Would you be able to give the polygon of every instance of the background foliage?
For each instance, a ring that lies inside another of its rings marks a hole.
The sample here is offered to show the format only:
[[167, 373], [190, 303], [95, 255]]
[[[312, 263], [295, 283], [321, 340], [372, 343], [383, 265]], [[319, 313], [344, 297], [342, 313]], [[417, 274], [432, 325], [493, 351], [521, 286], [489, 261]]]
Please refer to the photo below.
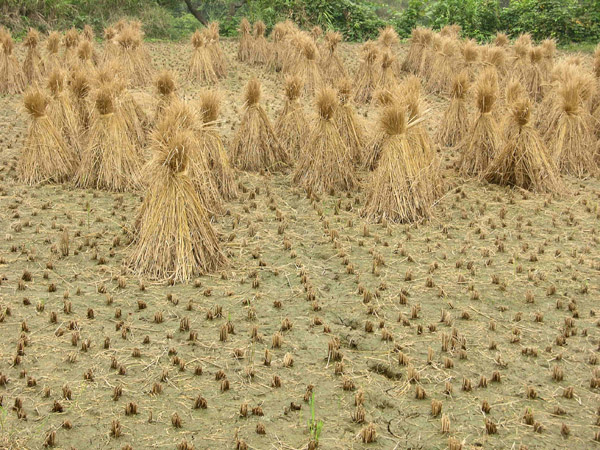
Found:
[[[448, 24], [456, 23], [462, 26], [464, 35], [482, 41], [489, 40], [498, 30], [514, 35], [528, 31], [538, 40], [548, 37], [554, 37], [561, 43], [600, 41], [600, 0], [344, 0], [191, 0], [192, 4], [210, 20], [220, 20], [223, 36], [235, 35], [240, 18], [245, 15], [252, 21], [261, 19], [271, 28], [278, 20], [291, 19], [306, 28], [316, 25], [342, 31], [347, 40], [364, 40], [376, 36], [378, 29], [387, 24], [392, 24], [403, 38], [409, 36], [411, 29], [418, 25], [429, 26], [438, 29]], [[17, 35], [22, 34], [31, 25], [41, 29], [79, 27], [89, 22], [99, 33], [106, 24], [124, 16], [142, 19], [148, 38], [179, 39], [186, 37], [201, 24], [190, 14], [184, 0], [0, 0], [0, 24], [7, 26]]]

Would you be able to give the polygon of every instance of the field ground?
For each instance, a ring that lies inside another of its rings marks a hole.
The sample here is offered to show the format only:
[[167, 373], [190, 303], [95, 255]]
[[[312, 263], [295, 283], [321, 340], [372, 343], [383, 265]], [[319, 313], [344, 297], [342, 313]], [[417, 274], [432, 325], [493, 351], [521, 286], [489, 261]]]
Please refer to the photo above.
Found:
[[[452, 168], [456, 155], [441, 149], [447, 193], [437, 205], [432, 221], [412, 226], [366, 224], [359, 216], [365, 193], [325, 196], [314, 202], [291, 184], [290, 175], [238, 175], [245, 191], [215, 223], [230, 261], [224, 272], [199, 278], [197, 283], [169, 285], [138, 279], [122, 267], [134, 215], [140, 203], [140, 194], [116, 194], [55, 185], [30, 188], [16, 182], [15, 164], [27, 127], [19, 96], [0, 98], [0, 278], [0, 373], [9, 380], [0, 390], [2, 400], [0, 448], [42, 448], [47, 431], [55, 430], [58, 448], [174, 448], [185, 439], [197, 449], [236, 448], [236, 436], [255, 449], [296, 449], [308, 446], [311, 409], [304, 399], [308, 385], [313, 385], [315, 418], [324, 422], [318, 448], [447, 449], [449, 436], [463, 443], [463, 448], [597, 448], [599, 389], [591, 387], [599, 349], [600, 251], [599, 247], [600, 181], [567, 179], [568, 192], [556, 199], [457, 178]], [[253, 72], [260, 76], [269, 117], [274, 118], [283, 101], [280, 76], [236, 63], [234, 41], [224, 42], [231, 66], [229, 76], [220, 87], [224, 94], [222, 133], [230, 141], [241, 115], [243, 87]], [[156, 68], [168, 67], [183, 73], [190, 51], [185, 44], [151, 43]], [[447, 101], [429, 96], [429, 130], [434, 131]], [[357, 66], [358, 46], [343, 45], [343, 55], [352, 71]], [[376, 442], [363, 445], [359, 433], [371, 422], [376, 427]], [[364, 395], [364, 424], [353, 421], [356, 396]], [[153, 92], [151, 88], [135, 95], [150, 113], [153, 107]], [[70, 235], [70, 255], [63, 258], [58, 250], [65, 227]], [[377, 116], [374, 107], [360, 108], [361, 114], [373, 127]], [[19, 365], [14, 364], [21, 335], [27, 339]], [[181, 84], [186, 98], [195, 99], [199, 89]], [[18, 397], [27, 416], [19, 419], [12, 407]], [[119, 420], [123, 436], [110, 437], [114, 420]], [[441, 401], [441, 414], [433, 417], [431, 400]], [[206, 409], [192, 407], [199, 396], [206, 400]], [[174, 412], [182, 419], [180, 429], [171, 424]], [[248, 404], [248, 417], [240, 417], [241, 404]], [[523, 418], [528, 408], [534, 417], [528, 425]], [[497, 428], [497, 434], [486, 434], [486, 423]], [[114, 387], [122, 388], [122, 395], [114, 401]], [[264, 424], [265, 435], [256, 434], [257, 424]], [[266, 349], [272, 358], [269, 366], [264, 364]], [[482, 412], [482, 402], [489, 403], [489, 413]], [[230, 388], [218, 379], [224, 372]], [[64, 412], [51, 412], [58, 402]]]

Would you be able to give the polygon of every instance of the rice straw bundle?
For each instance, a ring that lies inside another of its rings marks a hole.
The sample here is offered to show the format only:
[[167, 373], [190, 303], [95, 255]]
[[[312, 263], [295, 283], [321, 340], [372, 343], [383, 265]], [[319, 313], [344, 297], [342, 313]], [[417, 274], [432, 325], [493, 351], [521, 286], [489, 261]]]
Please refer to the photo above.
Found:
[[313, 43], [317, 44], [318, 40], [322, 37], [323, 33], [323, 32], [322, 28], [318, 25], [316, 25], [312, 27], [310, 31], [310, 35], [313, 41]]
[[455, 39], [459, 39], [462, 31], [462, 27], [460, 25], [456, 24], [450, 24], [443, 27], [442, 27], [439, 34], [443, 37], [447, 37]]
[[101, 60], [103, 62], [107, 62], [111, 60], [117, 56], [119, 49], [119, 47], [116, 41], [117, 31], [114, 27], [106, 27], [104, 30], [104, 46], [102, 55]]
[[156, 91], [158, 95], [158, 100], [154, 118], [155, 124], [163, 113], [173, 102], [178, 100], [177, 89], [174, 72], [165, 70], [158, 75], [155, 82]]
[[411, 33], [410, 43], [407, 55], [402, 65], [402, 70], [408, 72], [415, 74], [419, 73], [422, 63], [423, 58], [425, 53], [425, 49], [431, 40], [432, 36], [432, 31], [421, 27], [418, 27], [413, 29]]
[[481, 50], [481, 61], [484, 68], [494, 68], [499, 76], [499, 82], [505, 79], [508, 70], [507, 55], [506, 51], [503, 47], [483, 46]]
[[[190, 133], [192, 138], [189, 148], [190, 156], [189, 175], [204, 206], [211, 216], [220, 215], [223, 211], [223, 199], [218, 187], [217, 174], [211, 170], [209, 156], [206, 152], [206, 148], [200, 145], [204, 127], [196, 109], [184, 101], [175, 101], [164, 112], [163, 118], [159, 121], [152, 136], [153, 141], [161, 141], [166, 147], [176, 135], [178, 131], [186, 131]], [[144, 174], [152, 174], [152, 160], [144, 169]], [[143, 181], [147, 184], [152, 181], [146, 177]]]
[[299, 75], [304, 81], [304, 91], [312, 95], [322, 87], [324, 83], [320, 68], [318, 64], [318, 56], [319, 56], [317, 47], [313, 41], [309, 39], [304, 39], [301, 45], [299, 58], [298, 58], [296, 67], [293, 69], [293, 73]]
[[458, 52], [457, 43], [453, 38], [444, 38], [439, 49], [436, 53], [433, 63], [428, 85], [429, 89], [433, 92], [442, 95], [448, 95], [452, 84], [452, 80], [458, 69], [456, 56]]
[[13, 53], [14, 47], [14, 42], [9, 32], [4, 29], [0, 35], [0, 95], [13, 94], [17, 94], [23, 92], [25, 81], [18, 61]]
[[115, 96], [108, 86], [104, 86], [97, 91], [94, 102], [96, 111], [91, 122], [80, 166], [75, 177], [75, 183], [78, 187], [104, 189], [114, 191], [128, 191], [139, 187], [139, 175], [142, 161], [127, 131], [127, 125], [122, 115], [117, 109], [115, 103]]
[[250, 24], [245, 17], [240, 21], [239, 32], [239, 44], [237, 56], [239, 61], [244, 62], [250, 62], [251, 58], [252, 38]]
[[269, 63], [270, 51], [269, 44], [266, 39], [264, 35], [266, 28], [265, 23], [260, 20], [254, 23], [254, 35], [251, 46], [251, 50], [250, 61], [254, 64], [262, 65]]
[[429, 173], [422, 159], [411, 145], [406, 133], [406, 111], [398, 105], [392, 105], [385, 108], [380, 119], [380, 127], [386, 135], [379, 164], [372, 176], [367, 188], [367, 198], [365, 208], [360, 213], [369, 220], [379, 222], [386, 220], [394, 222], [414, 222], [429, 217], [435, 199], [431, 197], [428, 184], [434, 181], [429, 178]]
[[70, 28], [70, 29], [66, 31], [63, 37], [64, 52], [63, 57], [63, 61], [67, 66], [71, 66], [72, 64], [76, 63], [77, 59], [77, 47], [79, 44], [80, 38], [78, 30], [74, 28]]
[[440, 34], [433, 34], [429, 43], [425, 48], [418, 74], [422, 78], [427, 81], [431, 79], [433, 71], [437, 69], [436, 64], [442, 49], [445, 40]]
[[295, 161], [299, 155], [300, 149], [303, 145], [305, 140], [308, 128], [308, 121], [304, 112], [304, 109], [299, 99], [304, 87], [304, 81], [297, 75], [295, 76], [286, 76], [285, 83], [285, 93], [286, 99], [283, 107], [277, 116], [275, 124], [275, 131], [279, 141], [290, 157], [290, 161]]
[[495, 37], [494, 42], [494, 46], [505, 48], [509, 46], [510, 42], [509, 38], [508, 37], [505, 33], [498, 32]]
[[282, 55], [282, 72], [288, 74], [293, 73], [300, 62], [302, 49], [306, 41], [311, 41], [310, 37], [304, 32], [295, 29], [291, 32], [287, 34], [284, 43], [284, 49]]
[[582, 84], [575, 77], [561, 85], [557, 103], [554, 107], [557, 113], [553, 114], [553, 119], [543, 137], [549, 148], [552, 156], [556, 162], [561, 173], [567, 174], [578, 177], [582, 177], [597, 173], [598, 166], [595, 160], [596, 142], [591, 125], [591, 118], [583, 106], [586, 99], [582, 95]]
[[474, 40], [471, 39], [464, 41], [460, 50], [462, 55], [462, 67], [470, 73], [470, 79], [474, 79], [478, 70], [479, 60], [480, 56], [480, 52], [478, 44]]
[[352, 96], [353, 90], [352, 81], [348, 78], [342, 78], [338, 83], [337, 87], [338, 89], [339, 105], [335, 111], [334, 120], [338, 130], [350, 153], [353, 162], [357, 165], [362, 164], [362, 156], [365, 139], [365, 132], [352, 101]]
[[[591, 107], [592, 113], [593, 124], [597, 138], [600, 140], [600, 44], [595, 48], [594, 59], [594, 66], [593, 66], [597, 89], [595, 94], [592, 99], [592, 103]], [[597, 151], [600, 152], [600, 147]]]
[[89, 96], [91, 88], [88, 74], [78, 70], [76, 70], [70, 74], [68, 86], [70, 90], [72, 104], [75, 111], [80, 130], [80, 135], [84, 134], [88, 129], [90, 121], [91, 106], [89, 100]]
[[30, 116], [30, 120], [26, 139], [18, 161], [17, 170], [19, 180], [25, 184], [32, 185], [48, 182], [54, 182], [58, 183], [66, 181], [72, 176], [75, 169], [75, 158], [63, 138], [60, 131], [50, 119], [46, 113], [48, 98], [40, 91], [36, 89], [27, 91], [23, 98], [25, 108]]
[[152, 67], [148, 55], [142, 45], [142, 33], [137, 24], [125, 26], [118, 34], [116, 40], [118, 45], [117, 54], [117, 60], [124, 73], [126, 79], [131, 87], [143, 87], [149, 84], [152, 79]]
[[218, 237], [210, 222], [210, 218], [201, 199], [195, 191], [189, 172], [192, 157], [189, 146], [193, 146], [193, 138], [185, 130], [178, 130], [173, 137], [166, 141], [160, 138], [154, 141], [152, 146], [153, 156], [148, 186], [136, 221], [137, 231], [131, 254], [128, 259], [128, 264], [138, 273], [156, 279], [167, 279], [175, 281], [186, 281], [195, 276], [216, 270], [225, 264], [226, 259], [220, 248]]
[[468, 111], [466, 103], [466, 96], [470, 86], [469, 73], [464, 69], [453, 78], [450, 96], [450, 102], [448, 107], [444, 113], [440, 127], [437, 136], [437, 141], [440, 146], [453, 147], [459, 144], [467, 135], [470, 128], [469, 121]]
[[23, 71], [25, 83], [30, 85], [39, 83], [43, 77], [44, 71], [44, 64], [41, 58], [38, 47], [40, 37], [38, 31], [31, 28], [27, 34], [23, 42], [24, 46], [27, 48], [27, 53], [23, 65]]
[[[383, 143], [387, 135], [380, 127], [375, 127], [368, 140], [364, 150], [364, 167], [368, 170], [373, 170], [377, 167], [381, 154]], [[382, 111], [387, 107], [395, 103], [399, 103], [397, 92], [393, 91], [378, 89], [374, 91], [373, 98], [374, 102]], [[381, 113], [379, 120], [381, 123], [383, 113]]]
[[529, 50], [529, 59], [530, 63], [522, 68], [523, 85], [528, 92], [531, 98], [537, 102], [543, 98], [543, 90], [545, 81], [545, 77], [542, 69], [543, 59], [543, 50], [539, 47], [534, 47]]
[[325, 48], [321, 58], [320, 65], [324, 80], [330, 85], [335, 84], [339, 80], [347, 76], [347, 72], [341, 59], [337, 52], [337, 48], [342, 39], [342, 35], [338, 32], [328, 31], [325, 36]]
[[556, 48], [557, 44], [555, 39], [546, 39], [541, 42], [540, 46], [542, 50], [542, 60], [543, 72], [545, 75], [549, 74], [553, 67], [556, 54]]
[[127, 130], [131, 140], [137, 149], [140, 150], [146, 147], [147, 139], [147, 133], [150, 126], [150, 121], [146, 113], [123, 82], [116, 81], [113, 85], [115, 93], [116, 104], [126, 124]]
[[355, 77], [355, 101], [359, 103], [368, 103], [371, 99], [373, 91], [376, 87], [379, 76], [378, 69], [376, 64], [379, 54], [377, 47], [373, 41], [366, 41], [361, 48], [361, 61]]
[[331, 193], [336, 190], [346, 191], [354, 188], [357, 183], [354, 173], [351, 155], [339, 133], [334, 121], [334, 117], [337, 106], [336, 90], [326, 87], [319, 92], [316, 97], [316, 104], [318, 112], [318, 117], [309, 135], [305, 146], [301, 149], [300, 158], [293, 176], [293, 181], [308, 191], [318, 194], [327, 192]]
[[51, 31], [46, 41], [46, 50], [45, 71], [48, 73], [57, 68], [61, 68], [62, 65], [59, 54], [60, 46], [61, 34], [55, 31]]
[[50, 120], [60, 131], [65, 141], [69, 146], [71, 151], [75, 156], [78, 162], [81, 155], [83, 139], [83, 131], [80, 126], [76, 110], [73, 105], [71, 97], [64, 88], [65, 78], [65, 73], [56, 67], [48, 76], [47, 87], [50, 93], [50, 97], [47, 109], [47, 114]]
[[502, 130], [504, 142], [506, 142], [511, 138], [510, 133], [519, 129], [509, 125], [512, 120], [512, 116], [511, 112], [515, 103], [520, 100], [529, 100], [529, 95], [519, 80], [513, 78], [508, 83], [505, 90], [504, 103], [499, 109], [501, 109], [501, 116], [500, 129]]
[[460, 144], [461, 157], [459, 163], [460, 172], [466, 175], [482, 175], [491, 161], [498, 153], [502, 145], [500, 131], [496, 120], [493, 114], [493, 108], [498, 96], [498, 85], [496, 72], [492, 69], [486, 69], [480, 76], [476, 83], [475, 88], [476, 103], [479, 113], [470, 135], [465, 137], [464, 141]]
[[208, 160], [208, 165], [220, 193], [225, 200], [231, 200], [238, 196], [237, 188], [235, 182], [235, 172], [231, 165], [218, 130], [218, 120], [220, 105], [220, 97], [217, 93], [210, 91], [203, 91], [200, 96], [200, 106], [203, 125], [202, 131], [199, 135], [200, 152], [206, 156]]
[[526, 34], [521, 34], [515, 41], [513, 47], [513, 73], [525, 82], [526, 77], [525, 74], [530, 63], [530, 51], [532, 47], [532, 41], [530, 35]]
[[94, 60], [94, 49], [91, 43], [86, 40], [82, 40], [77, 49], [77, 60], [78, 60], [76, 64], [79, 70], [86, 71], [93, 71], [95, 67]]
[[397, 86], [398, 82], [394, 72], [393, 66], [395, 62], [395, 58], [390, 51], [385, 51], [381, 53], [380, 65], [381, 64], [376, 83], [375, 88], [378, 89], [390, 90], [395, 88]]
[[488, 182], [510, 186], [515, 186], [536, 192], [560, 192], [563, 188], [559, 173], [542, 140], [530, 123], [531, 103], [529, 99], [519, 99], [511, 107], [511, 121], [509, 126], [516, 129], [506, 134], [512, 137], [503, 146], [501, 150], [494, 158], [486, 170], [484, 177]]
[[283, 57], [285, 44], [285, 40], [288, 30], [287, 26], [283, 22], [278, 22], [273, 28], [270, 36], [271, 38], [271, 47], [272, 49], [269, 62], [269, 68], [277, 72], [281, 71], [283, 64]]
[[[384, 52], [389, 51], [393, 56], [399, 42], [399, 38], [397, 33], [392, 26], [387, 26], [380, 30], [377, 42], [380, 47]], [[400, 76], [402, 71], [402, 65], [394, 55], [394, 59], [392, 69], [396, 75], [396, 76]]]
[[211, 53], [207, 47], [205, 38], [200, 31], [197, 30], [191, 37], [191, 42], [194, 49], [188, 68], [186, 77], [190, 81], [199, 83], [202, 85], [213, 85], [218, 82], [218, 77], [214, 69], [213, 63], [211, 59]]
[[288, 156], [285, 150], [278, 141], [268, 117], [265, 111], [259, 102], [261, 93], [260, 81], [253, 77], [247, 84], [245, 92], [244, 114], [234, 139], [232, 153], [234, 166], [242, 170], [251, 171], [276, 171], [288, 162]]
[[210, 54], [210, 59], [213, 65], [214, 71], [218, 78], [225, 78], [227, 75], [227, 60], [220, 44], [220, 40], [219, 23], [215, 21], [209, 23], [208, 27], [205, 30], [206, 44]]

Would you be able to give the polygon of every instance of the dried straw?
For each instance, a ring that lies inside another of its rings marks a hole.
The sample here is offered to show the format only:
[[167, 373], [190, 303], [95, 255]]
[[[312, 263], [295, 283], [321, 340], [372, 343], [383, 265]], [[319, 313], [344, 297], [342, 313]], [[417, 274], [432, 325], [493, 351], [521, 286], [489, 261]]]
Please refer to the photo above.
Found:
[[154, 117], [154, 122], [156, 123], [165, 110], [174, 102], [178, 100], [177, 89], [175, 78], [175, 75], [172, 71], [164, 70], [156, 77], [155, 86], [158, 97], [157, 105]]
[[493, 108], [498, 96], [498, 86], [497, 75], [494, 69], [486, 69], [480, 76], [475, 85], [476, 104], [479, 111], [479, 115], [474, 123], [472, 131], [459, 146], [461, 153], [459, 164], [460, 172], [466, 175], [482, 175], [489, 164], [501, 148], [501, 134], [496, 120], [493, 114]]
[[213, 85], [218, 82], [218, 77], [214, 69], [213, 63], [210, 50], [206, 47], [206, 40], [202, 33], [198, 30], [191, 36], [191, 42], [194, 48], [194, 49], [187, 72], [186, 77], [189, 81], [196, 82], [202, 85]]
[[334, 122], [334, 117], [337, 106], [336, 90], [329, 88], [323, 88], [316, 97], [316, 104], [319, 114], [315, 124], [310, 132], [305, 146], [301, 149], [300, 158], [293, 176], [293, 181], [308, 191], [316, 193], [332, 192], [336, 190], [350, 190], [357, 184], [350, 152], [342, 139]]
[[244, 62], [250, 62], [251, 60], [252, 37], [250, 24], [245, 17], [240, 21], [239, 32], [239, 44], [237, 56], [239, 61]]
[[253, 77], [247, 84], [245, 94], [244, 114], [234, 139], [232, 152], [234, 166], [242, 170], [251, 171], [278, 171], [288, 162], [288, 155], [277, 139], [267, 114], [259, 102], [261, 93], [260, 81]]
[[208, 165], [221, 196], [226, 200], [237, 198], [238, 194], [235, 179], [235, 172], [231, 165], [218, 130], [218, 119], [221, 99], [218, 93], [211, 91], [205, 91], [200, 94], [200, 102], [201, 118], [204, 126], [198, 138], [199, 140], [200, 152], [208, 158]]
[[366, 103], [370, 102], [374, 90], [377, 86], [377, 82], [379, 78], [378, 68], [376, 64], [379, 54], [376, 44], [372, 41], [368, 41], [361, 47], [361, 61], [355, 77], [355, 101], [359, 103]]
[[214, 71], [218, 78], [225, 78], [227, 75], [227, 59], [223, 50], [220, 44], [220, 38], [219, 23], [213, 20], [204, 31], [204, 34], [206, 38], [206, 44], [210, 54], [210, 59], [213, 64]]
[[347, 72], [337, 50], [338, 45], [342, 40], [342, 35], [338, 32], [328, 31], [325, 35], [325, 49], [321, 57], [320, 65], [324, 80], [330, 85], [334, 85], [339, 80], [347, 76]]
[[47, 87], [50, 93], [49, 103], [47, 109], [47, 114], [50, 120], [60, 131], [63, 137], [78, 161], [81, 156], [83, 141], [84, 137], [83, 130], [80, 126], [77, 114], [70, 95], [64, 90], [65, 73], [56, 67], [50, 74], [47, 81]]
[[275, 131], [279, 141], [288, 154], [291, 161], [295, 161], [298, 157], [306, 138], [308, 127], [308, 121], [305, 114], [304, 109], [299, 99], [304, 87], [304, 81], [298, 76], [286, 76], [285, 83], [285, 93], [286, 99], [283, 107], [277, 116], [275, 124]]
[[266, 28], [265, 23], [260, 20], [254, 23], [254, 36], [251, 42], [250, 53], [250, 62], [257, 65], [263, 65], [268, 63], [270, 58], [270, 46], [264, 35]]
[[339, 104], [334, 117], [335, 123], [342, 138], [350, 152], [353, 162], [357, 165], [362, 164], [362, 155], [365, 142], [365, 130], [359, 118], [352, 100], [353, 88], [352, 81], [346, 77], [339, 80], [337, 86], [338, 90]]
[[80, 187], [102, 189], [114, 191], [128, 191], [139, 187], [138, 181], [141, 164], [141, 157], [137, 151], [127, 131], [127, 124], [115, 104], [115, 93], [106, 85], [98, 91], [95, 97], [95, 106], [96, 112], [91, 123], [86, 144], [83, 153], [80, 166], [75, 177], [75, 184]]
[[561, 192], [564, 188], [556, 166], [539, 135], [530, 123], [531, 103], [529, 99], [521, 99], [513, 103], [511, 109], [511, 120], [509, 127], [514, 127], [515, 131], [508, 133], [511, 137], [505, 144], [502, 149], [494, 158], [487, 169], [484, 176], [487, 181], [501, 185], [514, 186], [537, 192]]
[[318, 63], [319, 54], [316, 44], [310, 39], [303, 39], [300, 49], [299, 54], [300, 55], [296, 62], [296, 67], [292, 68], [293, 73], [297, 75], [304, 80], [304, 88], [306, 92], [312, 95], [313, 94], [323, 87], [324, 83], [320, 67]]
[[25, 83], [29, 85], [41, 82], [45, 71], [44, 63], [40, 55], [38, 44], [39, 44], [40, 38], [39, 33], [34, 29], [30, 29], [25, 38], [23, 43], [27, 50], [26, 56], [22, 67]]
[[160, 137], [152, 143], [153, 156], [152, 171], [148, 174], [149, 182], [137, 220], [137, 231], [132, 251], [127, 263], [138, 273], [156, 279], [167, 279], [177, 281], [187, 281], [195, 276], [216, 270], [225, 264], [226, 259], [220, 248], [218, 237], [210, 222], [210, 217], [203, 202], [196, 192], [189, 173], [189, 167], [193, 158], [190, 149], [194, 144], [189, 132], [182, 130], [176, 130], [174, 135], [166, 139]]
[[26, 91], [23, 98], [24, 106], [30, 116], [30, 120], [26, 138], [18, 161], [17, 172], [19, 180], [28, 185], [50, 182], [60, 183], [66, 181], [74, 174], [76, 160], [75, 155], [71, 152], [60, 131], [46, 113], [48, 102], [48, 98], [38, 89]]
[[450, 102], [443, 116], [436, 140], [440, 146], [453, 147], [459, 144], [467, 135], [470, 128], [469, 121], [468, 111], [466, 103], [466, 98], [470, 83], [469, 78], [469, 73], [463, 70], [454, 77], [450, 94]]
[[26, 82], [25, 81], [18, 61], [16, 57], [13, 53], [14, 47], [14, 42], [9, 32], [4, 30], [0, 38], [0, 95], [10, 94], [10, 95], [22, 93]]

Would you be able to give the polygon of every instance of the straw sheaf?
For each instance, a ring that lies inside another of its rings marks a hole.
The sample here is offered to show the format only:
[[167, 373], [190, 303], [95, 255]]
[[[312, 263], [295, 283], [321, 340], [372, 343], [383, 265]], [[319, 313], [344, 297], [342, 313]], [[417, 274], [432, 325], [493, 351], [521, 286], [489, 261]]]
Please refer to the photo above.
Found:
[[245, 17], [241, 19], [239, 27], [240, 34], [246, 35], [244, 34], [249, 34], [251, 29], [251, 26], [248, 20]]
[[79, 44], [77, 52], [78, 56], [81, 61], [90, 61], [93, 55], [93, 47], [92, 45], [89, 41], [85, 40]]
[[255, 105], [260, 101], [261, 93], [261, 84], [257, 78], [251, 78], [247, 84], [244, 94], [245, 101], [247, 106]]
[[570, 80], [564, 84], [560, 87], [559, 92], [562, 108], [566, 114], [571, 115], [576, 115], [581, 113], [581, 108], [580, 104], [581, 96], [580, 97], [581, 85], [575, 80]]
[[52, 95], [55, 96], [59, 93], [63, 91], [64, 85], [64, 80], [65, 74], [59, 69], [55, 69], [49, 74], [47, 82], [47, 86]]
[[509, 39], [507, 35], [503, 33], [497, 33], [497, 34], [494, 40], [494, 45], [498, 46], [499, 47], [507, 47], [510, 43]]
[[384, 46], [389, 48], [397, 44], [399, 40], [398, 35], [394, 28], [392, 26], [388, 26], [380, 31], [379, 38], [379, 42]]
[[387, 135], [392, 136], [404, 133], [406, 130], [406, 111], [398, 105], [392, 105], [385, 107], [380, 116], [380, 127]]
[[33, 48], [37, 47], [38, 44], [40, 39], [40, 36], [38, 31], [34, 29], [30, 29], [27, 34], [24, 40], [23, 41], [24, 46], [25, 46], [32, 49]]
[[259, 20], [260, 21], [255, 22], [254, 25], [254, 33], [256, 37], [263, 36], [265, 32], [266, 28], [264, 22]]
[[519, 36], [515, 41], [515, 45], [519, 45], [527, 47], [529, 47], [533, 45], [533, 41], [531, 35], [528, 33], [524, 33], [520, 35]]
[[37, 118], [44, 116], [46, 113], [46, 108], [48, 104], [48, 99], [41, 91], [37, 90], [31, 90], [25, 93], [23, 97], [24, 106], [28, 113]]
[[511, 113], [515, 122], [521, 127], [525, 126], [529, 123], [531, 115], [531, 101], [527, 98], [521, 97], [513, 102], [511, 106]]
[[329, 88], [324, 88], [317, 94], [316, 101], [317, 109], [320, 117], [323, 119], [328, 120], [332, 119], [335, 113], [338, 103], [335, 89]]
[[498, 89], [498, 80], [496, 72], [492, 70], [485, 70], [477, 81], [476, 88], [476, 100], [477, 106], [481, 113], [490, 113], [497, 99]]
[[158, 76], [155, 83], [156, 88], [160, 95], [166, 96], [172, 94], [176, 89], [176, 85], [174, 75], [171, 71], [162, 71]]
[[452, 98], [460, 99], [464, 98], [469, 88], [470, 81], [469, 79], [469, 75], [468, 71], [464, 70], [457, 74], [452, 80], [451, 95]]
[[318, 25], [317, 25], [313, 27], [310, 32], [312, 38], [315, 40], [319, 39], [323, 34], [323, 32], [322, 28]]
[[362, 46], [361, 53], [364, 61], [368, 64], [374, 63], [378, 56], [379, 52], [374, 42], [372, 41], [368, 41]]
[[347, 77], [342, 77], [337, 84], [337, 88], [340, 100], [342, 104], [345, 104], [351, 97], [353, 90], [353, 83], [351, 79]]
[[79, 41], [79, 35], [78, 31], [74, 28], [70, 28], [65, 34], [64, 37], [64, 44], [66, 48], [74, 48], [78, 45]]
[[325, 36], [325, 40], [330, 51], [333, 51], [339, 44], [342, 40], [342, 36], [341, 33], [332, 31], [328, 31]]
[[395, 93], [388, 89], [379, 88], [375, 90], [373, 94], [373, 98], [378, 106], [386, 106], [397, 100]]
[[539, 47], [534, 47], [529, 50], [529, 57], [532, 64], [537, 64], [542, 60], [544, 56], [544, 52], [542, 48], [538, 46]]
[[198, 30], [197, 30], [192, 34], [191, 39], [191, 44], [192, 44], [194, 48], [200, 48], [206, 45], [206, 40], [202, 33]]
[[556, 53], [556, 49], [557, 45], [555, 40], [553, 39], [546, 39], [541, 42], [541, 46], [543, 53], [543, 57], [547, 59], [553, 59]]
[[386, 51], [382, 53], [381, 64], [382, 69], [386, 69], [392, 66], [395, 60], [395, 58], [390, 51]]
[[89, 24], [87, 24], [83, 27], [82, 34], [83, 38], [90, 42], [93, 41], [94, 37], [94, 32], [92, 28]]
[[189, 163], [189, 156], [192, 145], [192, 138], [188, 130], [177, 130], [174, 135], [170, 138], [165, 146], [161, 148], [161, 153], [158, 157], [160, 163], [169, 169], [172, 173], [176, 174], [184, 172], [187, 170]]
[[519, 81], [515, 79], [511, 79], [508, 83], [506, 89], [505, 96], [507, 104], [511, 105], [519, 100], [528, 96], [523, 86]]
[[479, 47], [475, 41], [471, 40], [466, 40], [462, 48], [462, 52], [465, 62], [470, 63], [477, 61], [479, 57]]
[[218, 92], [212, 91], [205, 90], [200, 95], [200, 105], [203, 123], [208, 123], [215, 122], [218, 118], [220, 110], [221, 98]]
[[99, 113], [102, 115], [110, 114], [114, 112], [114, 101], [113, 94], [108, 87], [103, 87], [97, 92], [95, 100], [95, 106]]
[[54, 31], [49, 34], [49, 35], [46, 42], [46, 47], [48, 51], [50, 54], [54, 54], [58, 53], [60, 44], [60, 41], [61, 37], [59, 33], [55, 31]]
[[285, 94], [288, 99], [292, 101], [298, 99], [302, 92], [303, 86], [304, 88], [304, 83], [301, 77], [295, 75], [291, 76], [286, 76], [285, 81]]
[[109, 41], [114, 39], [117, 33], [116, 29], [112, 27], [106, 27], [104, 31], [104, 36], [105, 40]]
[[317, 48], [313, 41], [307, 40], [305, 40], [302, 44], [302, 52], [305, 58], [310, 61], [315, 60], [317, 56]]
[[90, 86], [87, 75], [83, 72], [79, 71], [76, 71], [71, 74], [69, 81], [69, 86], [71, 90], [77, 98], [85, 98], [88, 94], [90, 90]]

